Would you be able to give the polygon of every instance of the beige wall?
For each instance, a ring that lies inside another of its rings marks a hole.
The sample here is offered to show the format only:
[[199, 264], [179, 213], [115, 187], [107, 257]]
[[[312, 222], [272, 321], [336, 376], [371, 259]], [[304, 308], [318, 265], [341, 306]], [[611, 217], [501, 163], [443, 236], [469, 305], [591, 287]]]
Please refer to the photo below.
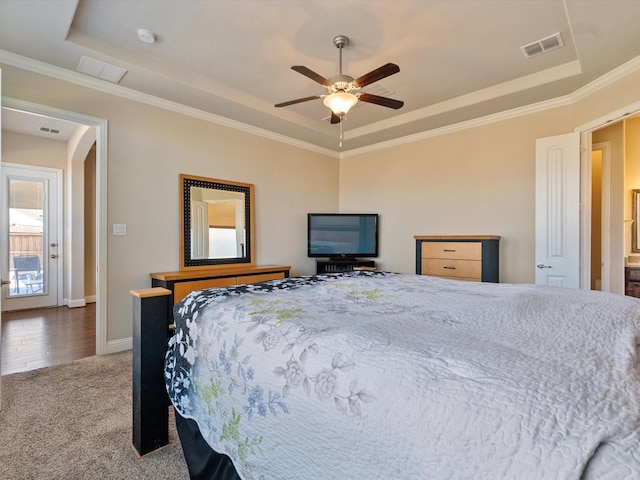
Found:
[[625, 121], [625, 205], [625, 221], [628, 228], [626, 228], [625, 254], [638, 255], [638, 252], [631, 252], [631, 230], [636, 224], [631, 222], [632, 218], [632, 201], [634, 189], [640, 189], [640, 117], [636, 117]]
[[[293, 275], [313, 273], [315, 266], [306, 256], [306, 213], [310, 211], [335, 211], [338, 207], [338, 160], [243, 132], [91, 90], [1, 64], [3, 95], [108, 120], [108, 196], [107, 341], [131, 337], [131, 305], [130, 290], [150, 286], [149, 272], [178, 270], [179, 187], [178, 174], [184, 173], [255, 184], [257, 262], [261, 264], [291, 264]], [[111, 236], [111, 226], [115, 223], [127, 224], [127, 236]]]
[[609, 145], [610, 155], [610, 176], [609, 180], [610, 192], [610, 214], [608, 220], [603, 220], [603, 228], [608, 229], [610, 237], [609, 259], [605, 258], [605, 264], [610, 265], [610, 291], [617, 293], [624, 293], [624, 264], [625, 234], [628, 230], [625, 226], [625, 199], [624, 184], [625, 180], [624, 155], [624, 122], [616, 122], [604, 128], [592, 132], [592, 144], [605, 143]]
[[65, 170], [67, 159], [67, 146], [65, 142], [56, 141], [44, 138], [2, 131], [2, 161], [8, 163], [13, 163], [60, 169]]
[[[584, 95], [569, 105], [500, 122], [346, 158], [341, 161], [340, 182], [340, 209], [346, 212], [360, 210], [380, 213], [382, 229], [379, 265], [383, 269], [410, 273], [415, 272], [415, 256], [414, 235], [467, 234], [489, 234], [502, 236], [500, 248], [500, 278], [503, 283], [535, 282], [535, 224], [535, 139], [568, 133], [597, 121], [606, 122], [609, 114], [630, 105], [640, 103], [640, 72], [632, 72], [609, 86]], [[624, 202], [623, 197], [624, 167], [620, 159], [612, 167], [612, 215], [610, 219], [611, 247], [611, 291], [623, 292], [624, 220]]]
[[500, 278], [502, 282], [517, 283], [534, 281], [534, 264], [535, 139], [572, 131], [571, 108], [564, 107], [553, 110], [445, 135], [344, 159], [341, 163], [340, 206], [343, 211], [370, 211], [379, 213], [382, 228], [379, 263], [382, 269], [410, 273], [415, 273], [415, 248], [414, 235], [483, 234], [501, 236], [500, 255]]
[[569, 132], [608, 113], [640, 100], [640, 74], [632, 74], [610, 87], [567, 106], [372, 152], [336, 159], [246, 133], [27, 72], [3, 65], [3, 95], [108, 120], [108, 229], [114, 223], [127, 223], [127, 237], [108, 236], [108, 341], [113, 341], [131, 336], [131, 305], [128, 290], [149, 285], [149, 272], [178, 269], [178, 173], [185, 173], [256, 184], [257, 263], [292, 264], [292, 275], [313, 273], [314, 263], [306, 257], [306, 213], [312, 211], [371, 211], [381, 213], [381, 269], [412, 273], [415, 268], [414, 234], [501, 234], [501, 281], [506, 282], [533, 282], [534, 274], [535, 139]]

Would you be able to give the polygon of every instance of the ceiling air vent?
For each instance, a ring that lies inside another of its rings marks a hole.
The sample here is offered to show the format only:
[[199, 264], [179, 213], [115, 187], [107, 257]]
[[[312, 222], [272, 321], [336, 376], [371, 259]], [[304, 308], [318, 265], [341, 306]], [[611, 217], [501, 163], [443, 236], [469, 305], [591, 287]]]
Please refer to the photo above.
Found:
[[118, 84], [123, 77], [127, 72], [126, 69], [97, 60], [89, 57], [83, 56], [78, 64], [77, 71], [89, 75], [114, 83]]
[[41, 126], [39, 127], [39, 131], [46, 133], [49, 133], [57, 135], [60, 134], [60, 130], [58, 129]]
[[529, 58], [538, 55], [563, 46], [563, 41], [560, 33], [556, 33], [556, 34], [546, 37], [537, 41], [520, 47], [522, 52], [526, 58]]

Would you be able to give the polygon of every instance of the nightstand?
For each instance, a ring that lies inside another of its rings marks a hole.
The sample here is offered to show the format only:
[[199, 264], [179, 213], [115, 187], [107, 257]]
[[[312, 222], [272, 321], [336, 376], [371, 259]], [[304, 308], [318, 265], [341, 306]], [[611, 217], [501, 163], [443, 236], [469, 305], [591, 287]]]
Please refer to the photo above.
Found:
[[640, 265], [627, 265], [625, 268], [625, 293], [626, 295], [640, 298]]

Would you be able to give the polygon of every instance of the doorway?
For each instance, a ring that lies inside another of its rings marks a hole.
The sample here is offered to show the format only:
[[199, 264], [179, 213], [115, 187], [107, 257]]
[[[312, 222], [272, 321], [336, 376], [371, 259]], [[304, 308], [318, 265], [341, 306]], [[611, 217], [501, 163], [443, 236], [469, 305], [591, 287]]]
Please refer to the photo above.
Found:
[[[41, 118], [51, 118], [67, 122], [73, 122], [79, 124], [83, 127], [79, 135], [74, 138], [75, 151], [87, 153], [93, 145], [95, 161], [95, 205], [91, 207], [94, 214], [94, 223], [92, 227], [95, 243], [95, 262], [92, 274], [95, 279], [95, 297], [90, 300], [95, 300], [95, 355], [110, 353], [107, 344], [107, 328], [106, 321], [107, 317], [106, 294], [106, 266], [107, 262], [106, 247], [107, 234], [106, 223], [107, 147], [107, 124], [106, 120], [23, 101], [4, 97], [2, 106], [3, 112], [8, 109]], [[68, 208], [74, 202], [78, 202], [79, 198], [70, 198], [65, 196], [64, 216], [69, 219], [73, 218]], [[64, 183], [78, 181], [76, 177], [70, 172], [66, 172]], [[85, 161], [83, 158], [70, 157], [69, 162]], [[71, 228], [71, 224], [65, 223], [63, 228], [68, 233]], [[66, 293], [63, 303], [68, 300]], [[67, 262], [71, 256], [67, 254]], [[3, 130], [6, 124], [3, 120]]]
[[[582, 172], [581, 187], [581, 241], [582, 261], [581, 282], [582, 288], [590, 288], [600, 273], [600, 287], [602, 291], [625, 295], [625, 261], [630, 249], [631, 220], [630, 209], [631, 199], [630, 194], [631, 188], [637, 188], [630, 185], [629, 170], [633, 165], [633, 156], [640, 169], [639, 155], [629, 155], [627, 141], [630, 136], [625, 125], [628, 121], [639, 122], [640, 101], [625, 108], [577, 128], [581, 133], [582, 156], [581, 161]], [[597, 189], [593, 172], [594, 159], [598, 162], [598, 152], [602, 153], [601, 160], [602, 164], [600, 219], [594, 210], [598, 205], [594, 205], [592, 196]], [[600, 221], [601, 225], [597, 232], [592, 228], [594, 222]], [[601, 252], [599, 265], [596, 250]], [[596, 246], [600, 240], [601, 247]]]

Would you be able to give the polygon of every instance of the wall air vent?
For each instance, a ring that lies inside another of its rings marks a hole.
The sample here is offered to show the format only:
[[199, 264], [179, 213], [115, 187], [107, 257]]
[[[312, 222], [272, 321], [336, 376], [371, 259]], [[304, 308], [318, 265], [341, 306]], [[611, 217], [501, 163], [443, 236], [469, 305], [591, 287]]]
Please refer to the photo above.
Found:
[[549, 51], [564, 46], [564, 44], [560, 33], [555, 33], [557, 34], [552, 35], [526, 45], [520, 47], [523, 54], [526, 58], [529, 58]]

